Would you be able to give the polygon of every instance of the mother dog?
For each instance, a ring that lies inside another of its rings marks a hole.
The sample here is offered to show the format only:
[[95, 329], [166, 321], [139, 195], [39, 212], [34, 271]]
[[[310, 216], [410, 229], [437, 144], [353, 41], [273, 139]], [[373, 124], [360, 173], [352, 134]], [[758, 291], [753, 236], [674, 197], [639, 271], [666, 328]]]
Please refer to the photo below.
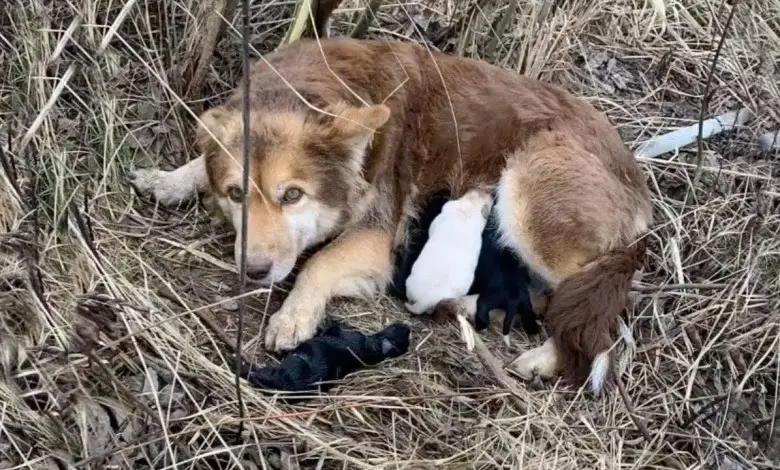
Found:
[[[524, 353], [519, 366], [545, 377], [564, 370], [571, 379], [586, 381], [594, 364], [594, 389], [599, 390], [608, 370], [607, 355], [634, 271], [642, 265], [645, 244], [637, 242], [651, 223], [652, 209], [648, 187], [636, 162], [605, 115], [563, 90], [485, 63], [433, 52], [415, 44], [336, 39], [299, 42], [285, 46], [253, 65], [251, 73], [251, 159], [248, 203], [247, 268], [251, 278], [268, 284], [286, 279], [303, 250], [325, 241], [330, 242], [306, 262], [282, 308], [271, 317], [265, 337], [267, 349], [288, 350], [313, 336], [331, 296], [371, 296], [385, 288], [392, 276], [392, 251], [404, 247], [407, 225], [419, 203], [438, 191], [449, 190], [455, 198], [472, 189], [496, 190], [501, 240], [554, 289], [544, 316], [552, 337], [545, 346]], [[203, 191], [241, 234], [242, 95], [240, 86], [224, 104], [204, 112], [196, 134], [200, 157], [171, 172], [154, 169], [137, 170], [130, 175], [135, 189], [166, 205], [177, 204]], [[242, 241], [236, 237], [236, 260]]]

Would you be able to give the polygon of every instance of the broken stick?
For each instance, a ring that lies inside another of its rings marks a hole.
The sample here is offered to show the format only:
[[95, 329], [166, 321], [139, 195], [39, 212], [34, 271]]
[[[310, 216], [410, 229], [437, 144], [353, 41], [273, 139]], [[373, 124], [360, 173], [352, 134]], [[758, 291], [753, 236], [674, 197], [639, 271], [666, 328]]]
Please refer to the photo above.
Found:
[[471, 324], [463, 307], [456, 300], [446, 300], [439, 303], [433, 313], [434, 319], [438, 321], [444, 321], [448, 319], [455, 319], [459, 324], [462, 336], [467, 345], [469, 351], [473, 350], [480, 361], [498, 383], [507, 389], [515, 399], [516, 404], [522, 413], [529, 413], [529, 407], [521, 395], [514, 380], [504, 370], [503, 365], [486, 346]]

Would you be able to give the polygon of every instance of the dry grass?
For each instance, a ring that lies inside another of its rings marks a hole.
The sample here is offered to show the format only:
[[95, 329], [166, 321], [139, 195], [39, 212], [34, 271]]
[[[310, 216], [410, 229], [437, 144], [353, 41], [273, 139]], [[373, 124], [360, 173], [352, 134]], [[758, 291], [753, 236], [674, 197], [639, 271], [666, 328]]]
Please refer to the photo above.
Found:
[[[193, 96], [185, 96], [182, 73], [190, 64], [204, 9], [190, 1], [46, 2], [39, 0], [7, 0], [0, 24], [0, 138], [14, 165], [23, 201], [5, 179], [0, 187], [0, 325], [0, 468], [469, 468], [780, 468], [780, 312], [780, 193], [777, 155], [760, 154], [755, 136], [780, 125], [780, 1], [740, 1], [714, 77], [709, 107], [711, 116], [743, 104], [757, 116], [747, 128], [705, 143], [704, 176], [692, 186], [695, 155], [689, 150], [644, 163], [653, 189], [657, 213], [650, 255], [630, 317], [638, 345], [621, 356], [622, 375], [637, 411], [654, 436], [648, 443], [635, 428], [616, 389], [598, 401], [560, 383], [538, 390], [519, 384], [532, 410], [524, 416], [510, 394], [495, 386], [478, 361], [464, 351], [455, 326], [441, 327], [411, 319], [391, 300], [334, 305], [331, 313], [372, 331], [395, 318], [414, 324], [413, 350], [405, 357], [353, 375], [331, 395], [300, 406], [281, 405], [246, 387], [247, 428], [239, 440], [235, 435], [238, 413], [228, 346], [208, 326], [210, 318], [233, 339], [236, 321], [230, 236], [213, 228], [199, 206], [173, 211], [138, 202], [123, 181], [124, 170], [137, 166], [182, 164], [191, 154]], [[614, 1], [519, 1], [516, 15], [501, 23], [508, 2], [443, 0], [435, 2], [385, 4], [368, 34], [377, 38], [404, 38], [455, 51], [566, 86], [607, 112], [633, 147], [671, 127], [691, 124], [697, 120], [714, 46], [729, 8], [718, 0]], [[261, 53], [271, 51], [286, 32], [293, 4], [280, 0], [252, 4], [253, 45]], [[236, 83], [240, 69], [238, 41], [233, 36], [220, 42], [203, 90], [216, 103]], [[269, 362], [257, 341], [274, 303], [262, 292], [251, 297], [245, 349], [260, 362]], [[342, 35], [357, 18], [353, 0], [335, 14], [333, 28]], [[494, 331], [485, 340], [501, 357], [511, 358]], [[543, 340], [517, 334], [516, 343], [524, 349]]]

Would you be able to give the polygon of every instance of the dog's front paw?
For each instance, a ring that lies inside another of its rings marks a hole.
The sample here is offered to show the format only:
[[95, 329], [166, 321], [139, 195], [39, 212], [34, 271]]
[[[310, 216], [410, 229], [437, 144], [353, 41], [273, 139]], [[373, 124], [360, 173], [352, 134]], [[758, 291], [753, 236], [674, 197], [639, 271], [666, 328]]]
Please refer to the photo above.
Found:
[[147, 198], [156, 201], [160, 204], [166, 206], [174, 206], [184, 201], [191, 191], [187, 188], [182, 187], [182, 182], [172, 181], [170, 175], [173, 173], [153, 168], [146, 169], [138, 169], [128, 173], [128, 181], [138, 195], [143, 198]]
[[270, 317], [265, 337], [265, 345], [267, 350], [279, 352], [293, 349], [302, 343], [314, 337], [321, 318], [316, 312], [312, 312], [305, 309], [300, 309], [292, 310], [283, 308]]
[[543, 379], [553, 379], [560, 371], [560, 367], [558, 354], [554, 344], [552, 338], [548, 338], [542, 346], [527, 351], [522, 354], [508, 366], [524, 379], [530, 380], [537, 376]]

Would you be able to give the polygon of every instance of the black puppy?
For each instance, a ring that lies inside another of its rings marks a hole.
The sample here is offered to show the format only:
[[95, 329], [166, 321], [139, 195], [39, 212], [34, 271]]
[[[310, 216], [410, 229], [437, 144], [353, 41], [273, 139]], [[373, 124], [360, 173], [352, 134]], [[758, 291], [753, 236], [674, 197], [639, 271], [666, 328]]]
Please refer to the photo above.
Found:
[[406, 280], [410, 274], [413, 266], [429, 237], [429, 228], [433, 221], [440, 213], [444, 204], [450, 200], [449, 192], [438, 192], [429, 197], [421, 209], [419, 216], [410, 223], [407, 242], [405, 246], [399, 248], [395, 254], [394, 270], [391, 284], [388, 289], [388, 294], [406, 301]]
[[252, 368], [244, 375], [253, 386], [263, 389], [296, 392], [326, 391], [333, 386], [335, 381], [366, 366], [375, 365], [386, 359], [400, 356], [408, 352], [410, 331], [406, 325], [396, 323], [375, 334], [367, 335], [338, 323], [330, 327], [321, 334], [302, 344], [285, 356], [280, 365], [275, 367]]
[[[500, 244], [495, 211], [492, 211], [482, 235], [482, 246], [473, 282], [468, 295], [479, 294], [475, 322], [476, 331], [483, 331], [489, 324], [489, 312], [493, 309], [503, 309], [506, 313], [502, 332], [506, 341], [515, 317], [519, 313], [523, 329], [529, 334], [537, 334], [540, 330], [530, 299], [528, 288], [532, 281], [529, 271], [514, 253]], [[396, 253], [393, 280], [388, 292], [399, 299], [406, 300], [405, 281], [428, 239], [428, 231], [431, 224], [441, 211], [443, 206], [450, 198], [447, 193], [439, 192], [430, 197], [425, 204], [418, 218], [410, 225], [407, 245]]]
[[523, 329], [529, 334], [537, 334], [540, 330], [532, 305], [528, 288], [532, 281], [529, 271], [520, 258], [509, 248], [502, 246], [499, 239], [500, 235], [495, 210], [492, 210], [482, 235], [482, 244], [474, 279], [469, 294], [478, 294], [475, 321], [475, 330], [481, 331], [488, 327], [490, 321], [489, 312], [493, 309], [501, 309], [506, 312], [502, 330], [505, 343], [509, 343], [508, 339], [515, 316], [519, 313]]

